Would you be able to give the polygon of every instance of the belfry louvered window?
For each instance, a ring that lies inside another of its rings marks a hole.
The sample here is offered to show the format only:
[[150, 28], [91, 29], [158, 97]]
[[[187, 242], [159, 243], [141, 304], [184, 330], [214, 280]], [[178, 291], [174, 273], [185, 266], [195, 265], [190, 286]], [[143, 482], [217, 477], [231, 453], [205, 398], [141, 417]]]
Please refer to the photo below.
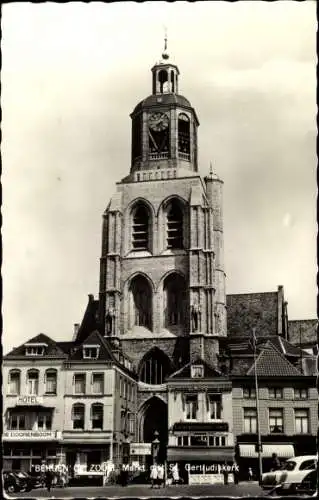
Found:
[[143, 205], [139, 205], [133, 213], [132, 244], [134, 250], [148, 250], [149, 236], [149, 218], [147, 209]]
[[167, 249], [179, 249], [183, 248], [183, 214], [181, 209], [175, 201], [169, 207], [167, 214]]

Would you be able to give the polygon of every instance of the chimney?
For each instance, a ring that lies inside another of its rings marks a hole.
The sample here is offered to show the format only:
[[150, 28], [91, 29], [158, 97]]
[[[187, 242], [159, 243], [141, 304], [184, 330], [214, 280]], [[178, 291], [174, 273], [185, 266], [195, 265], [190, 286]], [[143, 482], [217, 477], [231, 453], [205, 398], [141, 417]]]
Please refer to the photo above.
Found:
[[74, 326], [74, 330], [73, 337], [72, 341], [75, 341], [80, 327], [81, 326], [77, 323], [75, 323]]

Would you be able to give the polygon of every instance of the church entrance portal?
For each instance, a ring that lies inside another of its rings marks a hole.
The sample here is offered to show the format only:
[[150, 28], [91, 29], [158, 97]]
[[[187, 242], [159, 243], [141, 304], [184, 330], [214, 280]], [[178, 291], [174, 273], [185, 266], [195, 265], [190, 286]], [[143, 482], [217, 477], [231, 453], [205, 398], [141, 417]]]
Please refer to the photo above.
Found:
[[[152, 442], [154, 439], [154, 434], [156, 430], [158, 433], [158, 438], [160, 442], [158, 458], [159, 462], [163, 463], [166, 458], [166, 450], [168, 438], [168, 422], [167, 405], [159, 397], [153, 397], [145, 403], [141, 424], [142, 438], [143, 442]], [[152, 462], [152, 457], [147, 455], [147, 462], [149, 466]]]

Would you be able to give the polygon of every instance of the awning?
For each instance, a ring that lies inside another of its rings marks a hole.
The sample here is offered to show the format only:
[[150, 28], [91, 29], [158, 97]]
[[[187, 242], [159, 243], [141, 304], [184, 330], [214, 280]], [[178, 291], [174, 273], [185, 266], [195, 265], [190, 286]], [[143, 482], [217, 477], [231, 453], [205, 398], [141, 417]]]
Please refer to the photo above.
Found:
[[[271, 458], [274, 452], [279, 458], [290, 458], [294, 456], [294, 446], [291, 444], [278, 444], [274, 443], [272, 444], [262, 444], [262, 458]], [[239, 444], [239, 451], [240, 457], [247, 458], [258, 458], [258, 453], [256, 450], [256, 444]]]
[[196, 461], [204, 462], [225, 461], [232, 461], [234, 457], [234, 447], [207, 448], [203, 447], [199, 448], [185, 447], [169, 447], [167, 450], [167, 461], [185, 461], [189, 462]]

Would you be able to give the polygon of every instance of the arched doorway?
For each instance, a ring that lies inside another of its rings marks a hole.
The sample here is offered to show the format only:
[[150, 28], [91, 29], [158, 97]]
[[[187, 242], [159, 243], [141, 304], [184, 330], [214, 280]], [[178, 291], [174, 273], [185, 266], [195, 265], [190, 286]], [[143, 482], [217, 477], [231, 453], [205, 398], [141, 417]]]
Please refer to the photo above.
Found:
[[[158, 438], [160, 442], [158, 460], [163, 463], [166, 458], [166, 450], [168, 439], [168, 421], [167, 404], [161, 399], [159, 397], [153, 396], [143, 406], [141, 410], [140, 431], [141, 437], [141, 441], [146, 442], [152, 442], [154, 439], [154, 434], [156, 430], [159, 433]], [[152, 459], [151, 456], [147, 456], [147, 463], [151, 464]]]

